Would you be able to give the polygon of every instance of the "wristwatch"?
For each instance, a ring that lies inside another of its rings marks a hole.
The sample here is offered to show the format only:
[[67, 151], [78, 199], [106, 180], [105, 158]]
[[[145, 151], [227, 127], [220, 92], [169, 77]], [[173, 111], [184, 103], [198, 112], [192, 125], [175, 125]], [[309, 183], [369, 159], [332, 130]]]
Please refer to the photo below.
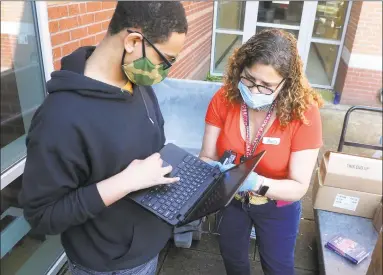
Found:
[[261, 185], [257, 192], [255, 193], [259, 196], [265, 196], [269, 188], [269, 186]]
[[258, 196], [265, 196], [265, 195], [267, 192], [269, 188], [269, 186], [263, 185], [264, 181], [264, 177], [260, 185], [260, 186], [256, 192], [254, 193]]

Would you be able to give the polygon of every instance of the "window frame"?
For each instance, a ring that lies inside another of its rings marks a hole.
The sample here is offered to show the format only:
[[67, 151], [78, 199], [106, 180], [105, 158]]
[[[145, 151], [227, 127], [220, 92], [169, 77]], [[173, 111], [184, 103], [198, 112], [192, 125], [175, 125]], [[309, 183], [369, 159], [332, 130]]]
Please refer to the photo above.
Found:
[[[312, 87], [323, 89], [333, 89], [335, 85], [340, 61], [344, 48], [344, 44], [350, 17], [353, 2], [348, 2], [342, 34], [340, 40], [335, 40], [316, 38], [312, 36], [317, 6], [319, 1], [304, 1], [304, 4], [301, 21], [299, 26], [295, 26], [280, 24], [258, 22], [258, 18], [259, 1], [246, 1], [245, 11], [244, 26], [243, 31], [217, 28], [218, 5], [220, 1], [214, 1], [214, 7], [213, 26], [212, 35], [211, 54], [210, 75], [215, 76], [223, 76], [223, 73], [217, 72], [215, 70], [215, 54], [216, 34], [227, 34], [242, 35], [242, 44], [246, 42], [256, 31], [256, 27], [269, 27], [286, 29], [299, 31], [298, 47], [303, 63], [305, 73], [308, 62], [310, 48], [312, 43], [330, 44], [339, 46], [334, 66], [334, 71], [330, 85], [325, 85], [310, 83]], [[303, 25], [302, 22], [306, 22]]]
[[[41, 1], [31, 1], [32, 14], [34, 21], [34, 30], [36, 34], [37, 48], [38, 49], [39, 61], [42, 70], [43, 76], [42, 74], [43, 82], [49, 81], [51, 72], [54, 70], [53, 63], [53, 59], [49, 28], [48, 21], [48, 10], [47, 2]], [[18, 177], [23, 174], [26, 159], [26, 155], [22, 157], [12, 165], [10, 166], [1, 173], [1, 190], [3, 189], [11, 183]], [[44, 85], [44, 94], [46, 97], [47, 93], [46, 86]]]

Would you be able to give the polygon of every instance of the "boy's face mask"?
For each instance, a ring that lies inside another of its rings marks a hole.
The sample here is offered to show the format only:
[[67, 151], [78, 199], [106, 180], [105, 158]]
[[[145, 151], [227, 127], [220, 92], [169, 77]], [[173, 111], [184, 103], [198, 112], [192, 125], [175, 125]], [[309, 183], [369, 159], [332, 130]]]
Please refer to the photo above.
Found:
[[141, 59], [136, 60], [129, 64], [122, 65], [123, 70], [126, 75], [131, 82], [137, 85], [142, 86], [150, 86], [158, 83], [162, 81], [168, 76], [169, 69], [163, 69], [163, 64], [155, 65], [146, 57], [144, 55]]
[[[144, 56], [128, 64], [122, 64], [122, 68], [125, 74], [130, 81], [135, 84], [139, 86], [150, 86], [158, 83], [162, 81], [167, 77], [169, 70], [172, 65], [154, 45], [143, 36], [142, 47], [143, 55]], [[155, 66], [146, 56], [145, 47], [145, 40], [149, 43], [161, 58], [164, 62]], [[123, 63], [126, 51], [124, 50], [122, 61]], [[127, 30], [131, 33], [132, 31]]]

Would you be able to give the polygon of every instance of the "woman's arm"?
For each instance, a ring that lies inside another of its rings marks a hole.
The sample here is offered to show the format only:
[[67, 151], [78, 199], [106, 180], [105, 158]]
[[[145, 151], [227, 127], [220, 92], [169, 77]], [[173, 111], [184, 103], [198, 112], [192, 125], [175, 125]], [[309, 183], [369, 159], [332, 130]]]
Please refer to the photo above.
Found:
[[[319, 149], [312, 149], [308, 150], [304, 150], [291, 153], [290, 157], [289, 168], [289, 174], [288, 179], [282, 180], [277, 180], [266, 178], [261, 179], [261, 185], [269, 186], [266, 196], [272, 199], [276, 200], [293, 201], [297, 201], [301, 199], [306, 193], [308, 189], [315, 164], [319, 153]], [[256, 186], [256, 190], [259, 188], [260, 184]]]
[[199, 155], [199, 157], [203, 160], [207, 162], [210, 161], [217, 161], [220, 159], [219, 158], [217, 154], [216, 145], [218, 137], [220, 133], [221, 129], [215, 126], [209, 125], [211, 124], [205, 124], [205, 129], [201, 151]]

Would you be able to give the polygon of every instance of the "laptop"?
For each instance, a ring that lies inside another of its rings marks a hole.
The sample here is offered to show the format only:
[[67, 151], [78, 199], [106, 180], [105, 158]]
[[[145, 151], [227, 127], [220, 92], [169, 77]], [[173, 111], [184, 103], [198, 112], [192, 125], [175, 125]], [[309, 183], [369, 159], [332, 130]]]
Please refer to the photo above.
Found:
[[181, 226], [216, 212], [229, 204], [242, 184], [258, 164], [266, 152], [263, 151], [252, 158], [223, 172], [221, 172], [218, 166], [214, 167], [201, 160], [183, 149], [171, 143], [163, 147], [160, 154], [165, 166], [172, 165], [173, 169], [169, 176], [172, 177], [180, 177], [180, 182], [167, 185], [162, 185], [142, 190], [129, 194], [128, 197], [172, 226]]

